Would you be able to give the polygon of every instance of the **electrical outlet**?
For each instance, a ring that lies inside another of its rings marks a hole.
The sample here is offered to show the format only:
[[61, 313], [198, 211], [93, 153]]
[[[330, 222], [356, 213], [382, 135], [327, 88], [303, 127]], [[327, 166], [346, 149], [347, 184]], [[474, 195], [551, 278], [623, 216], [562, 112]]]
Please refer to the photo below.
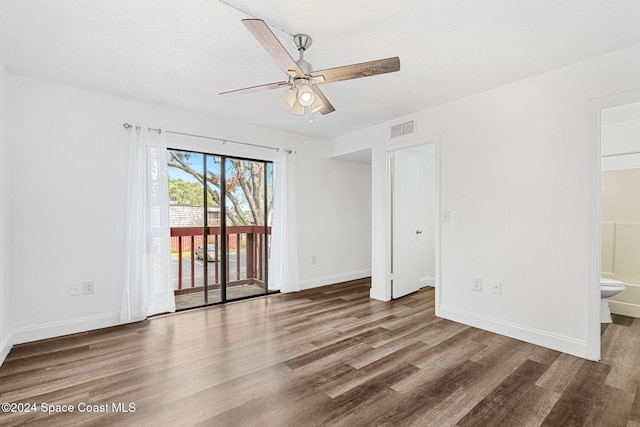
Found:
[[448, 211], [443, 211], [441, 217], [441, 222], [444, 223], [449, 223], [450, 221], [450, 212]]
[[315, 255], [311, 257], [311, 263], [315, 265], [316, 263], [317, 265], [317, 258]]
[[71, 296], [75, 296], [82, 295], [82, 283], [78, 282], [73, 282], [69, 284], [69, 295]]
[[492, 285], [492, 293], [495, 294], [501, 294], [501, 283], [499, 282], [493, 282]]
[[83, 294], [86, 295], [94, 294], [95, 290], [95, 283], [92, 281], [87, 281], [83, 282]]
[[482, 279], [473, 278], [473, 285], [472, 289], [475, 291], [482, 291]]

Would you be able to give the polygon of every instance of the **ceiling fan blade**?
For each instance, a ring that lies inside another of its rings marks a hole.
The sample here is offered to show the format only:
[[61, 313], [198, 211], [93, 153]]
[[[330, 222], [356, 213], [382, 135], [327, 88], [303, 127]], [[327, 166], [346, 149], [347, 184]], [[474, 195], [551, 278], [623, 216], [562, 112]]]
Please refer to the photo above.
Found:
[[372, 76], [386, 73], [395, 72], [400, 70], [400, 61], [398, 57], [394, 57], [384, 59], [355, 64], [318, 71], [312, 72], [311, 76], [315, 78], [323, 77], [325, 81], [316, 80], [317, 84], [327, 83], [353, 79]]
[[257, 19], [243, 19], [242, 22], [245, 26], [261, 44], [263, 47], [275, 61], [278, 66], [288, 75], [290, 72], [294, 72], [298, 77], [304, 77], [305, 75], [295, 61], [289, 54], [263, 20]]
[[279, 82], [261, 85], [235, 90], [219, 93], [219, 95], [224, 96], [229, 96], [242, 95], [244, 94], [260, 92], [273, 89], [277, 89], [283, 87], [288, 87], [289, 85], [287, 81]]
[[324, 106], [323, 107], [323, 108], [319, 110], [321, 114], [325, 115], [335, 111], [335, 109], [328, 99], [326, 97], [322, 91], [316, 85], [312, 85], [311, 87], [315, 95], [319, 97], [322, 101]]

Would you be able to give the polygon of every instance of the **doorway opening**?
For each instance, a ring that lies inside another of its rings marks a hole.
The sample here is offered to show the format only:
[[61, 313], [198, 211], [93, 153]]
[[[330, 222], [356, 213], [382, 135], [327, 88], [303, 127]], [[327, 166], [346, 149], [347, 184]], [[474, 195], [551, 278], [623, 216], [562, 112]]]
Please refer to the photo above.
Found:
[[602, 183], [603, 163], [610, 161], [604, 160], [602, 155], [607, 153], [603, 151], [602, 135], [604, 123], [608, 120], [603, 120], [603, 113], [606, 117], [607, 110], [632, 104], [640, 104], [640, 89], [615, 94], [589, 100], [589, 109], [590, 137], [592, 150], [591, 155], [591, 172], [589, 178], [588, 241], [588, 250], [589, 266], [587, 274], [587, 324], [586, 359], [599, 361], [601, 357], [601, 336], [604, 330], [601, 323], [602, 301], [601, 280], [608, 267], [602, 259], [603, 255], [603, 243], [602, 204]]
[[268, 258], [270, 243], [273, 202], [273, 162], [182, 150], [168, 149], [168, 168], [170, 203], [168, 209], [170, 218], [172, 270], [176, 310], [180, 310], [221, 303], [268, 294]]
[[[387, 241], [389, 274], [388, 281], [391, 298], [396, 299], [417, 291], [425, 286], [437, 287], [439, 280], [439, 202], [437, 163], [437, 143], [423, 141], [404, 144], [387, 152], [387, 176], [388, 196], [387, 200], [388, 224], [388, 236]], [[436, 288], [436, 302], [439, 293]]]
[[611, 281], [611, 286], [624, 283], [625, 288], [602, 303], [601, 322], [609, 323], [610, 319], [609, 313], [632, 317], [640, 318], [640, 101], [602, 109], [600, 116], [600, 146], [601, 150], [600, 177], [600, 223], [601, 277]]

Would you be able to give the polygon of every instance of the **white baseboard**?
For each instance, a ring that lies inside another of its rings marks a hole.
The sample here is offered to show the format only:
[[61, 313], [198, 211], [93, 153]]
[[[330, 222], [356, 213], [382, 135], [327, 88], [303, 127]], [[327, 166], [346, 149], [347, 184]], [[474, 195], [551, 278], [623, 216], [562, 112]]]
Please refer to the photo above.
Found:
[[0, 342], [0, 367], [4, 361], [9, 353], [12, 347], [12, 334], [13, 333], [9, 332], [3, 338]]
[[97, 329], [119, 325], [120, 323], [120, 313], [118, 312], [79, 318], [19, 328], [13, 330], [12, 344], [17, 344], [55, 337]]
[[357, 271], [321, 277], [320, 278], [308, 279], [300, 282], [300, 290], [304, 290], [327, 285], [355, 280], [370, 277], [371, 275], [371, 269]]
[[617, 301], [612, 301], [614, 300], [609, 299], [609, 306], [612, 313], [636, 318], [640, 318], [640, 305]]
[[421, 288], [427, 286], [435, 287], [435, 279], [436, 278], [427, 276], [425, 277], [419, 278], [419, 284]]
[[582, 358], [587, 358], [587, 345], [586, 341], [560, 335], [497, 319], [468, 312], [451, 307], [441, 306], [439, 311], [440, 317], [499, 334], [537, 345], [573, 355]]

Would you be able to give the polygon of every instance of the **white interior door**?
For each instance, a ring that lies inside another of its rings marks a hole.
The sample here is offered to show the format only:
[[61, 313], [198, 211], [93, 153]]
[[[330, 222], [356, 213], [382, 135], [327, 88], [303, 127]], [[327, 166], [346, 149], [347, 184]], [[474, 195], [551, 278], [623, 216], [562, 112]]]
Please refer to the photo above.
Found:
[[392, 298], [398, 298], [416, 291], [420, 289], [420, 268], [419, 247], [420, 239], [424, 237], [420, 219], [421, 205], [419, 186], [420, 174], [420, 163], [419, 159], [401, 152], [391, 153], [391, 180], [392, 248], [391, 252], [392, 290]]

